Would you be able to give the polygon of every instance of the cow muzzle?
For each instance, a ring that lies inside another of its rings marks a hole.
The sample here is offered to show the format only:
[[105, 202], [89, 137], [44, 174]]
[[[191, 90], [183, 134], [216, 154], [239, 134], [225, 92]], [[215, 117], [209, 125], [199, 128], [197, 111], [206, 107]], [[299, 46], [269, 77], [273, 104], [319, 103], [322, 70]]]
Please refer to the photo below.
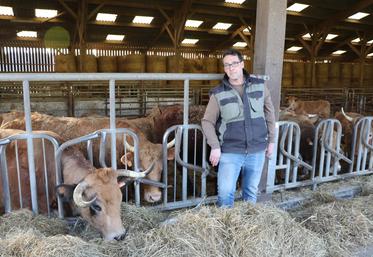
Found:
[[162, 197], [162, 192], [160, 190], [154, 191], [156, 190], [149, 192], [144, 192], [144, 198], [146, 202], [151, 203], [155, 203], [160, 201]]

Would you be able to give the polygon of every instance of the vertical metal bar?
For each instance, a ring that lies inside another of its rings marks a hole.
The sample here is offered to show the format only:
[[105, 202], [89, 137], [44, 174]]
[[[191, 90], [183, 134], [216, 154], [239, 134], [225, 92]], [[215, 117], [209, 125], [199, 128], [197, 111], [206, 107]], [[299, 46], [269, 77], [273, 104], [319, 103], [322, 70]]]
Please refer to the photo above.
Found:
[[[36, 183], [35, 168], [34, 157], [33, 140], [31, 136], [32, 135], [28, 135], [27, 140], [27, 149], [29, 169], [30, 181], [31, 198], [32, 204], [32, 211], [36, 214], [38, 213], [37, 192]], [[26, 126], [26, 133], [30, 134], [31, 132], [32, 134], [31, 118], [31, 114], [29, 85], [29, 81], [25, 80], [24, 82], [23, 80], [23, 93], [24, 107]]]
[[19, 163], [18, 146], [18, 141], [16, 140], [14, 141], [15, 147], [15, 156], [16, 168], [18, 188], [19, 198], [20, 208], [23, 208], [22, 193], [22, 188], [21, 173]]
[[[333, 134], [332, 129], [333, 129], [331, 120], [330, 120], [325, 123], [324, 128], [326, 131], [325, 135], [325, 139], [326, 145], [327, 143], [329, 147], [332, 148], [332, 138]], [[327, 153], [326, 156], [325, 172], [325, 176], [328, 177], [330, 174], [330, 168], [331, 156], [331, 152], [327, 151], [325, 147], [324, 148]]]
[[[189, 80], [184, 80], [184, 95], [183, 116], [183, 124], [186, 125], [188, 124], [189, 110]], [[188, 171], [186, 167], [182, 167], [182, 189], [183, 187], [182, 194], [182, 200], [185, 201], [187, 200], [187, 181]], [[183, 133], [183, 160], [184, 162], [188, 162], [188, 130], [184, 128]]]
[[110, 105], [110, 120], [111, 140], [111, 167], [115, 170], [117, 169], [116, 154], [116, 135], [115, 131], [116, 127], [115, 118], [115, 80], [111, 80], [109, 81]]
[[5, 213], [7, 213], [11, 212], [11, 203], [10, 194], [9, 181], [6, 157], [6, 145], [0, 145], [0, 153], [2, 158], [0, 158], [0, 163], [2, 180], [3, 196], [4, 209]]
[[46, 161], [45, 144], [45, 139], [43, 138], [41, 139], [42, 143], [43, 161], [44, 179], [45, 186], [46, 204], [47, 209], [48, 217], [51, 217], [50, 208], [49, 190], [48, 173], [48, 171]]
[[280, 129], [279, 125], [276, 121], [275, 128], [275, 133], [274, 144], [275, 146], [274, 151], [268, 163], [268, 171], [266, 187], [266, 192], [270, 194], [274, 192], [273, 188], [275, 184], [276, 170], [276, 163], [278, 152], [279, 131]]
[[88, 140], [87, 145], [87, 153], [88, 159], [93, 166], [93, 145], [92, 140]]
[[[292, 153], [292, 149], [293, 133], [294, 128], [293, 124], [288, 124], [289, 128], [287, 132], [287, 151], [290, 153]], [[285, 184], [288, 184], [289, 182], [290, 174], [291, 160], [290, 158], [286, 158], [286, 163], [285, 178]]]
[[[203, 136], [202, 159], [202, 167], [203, 167], [205, 171], [207, 166], [206, 157], [206, 140], [205, 136], [202, 131], [201, 132]], [[208, 174], [206, 172], [206, 176], [204, 173], [202, 176], [201, 194], [201, 196], [202, 198], [206, 196], [207, 195], [206, 190], [206, 186], [207, 180], [206, 178]]]
[[[320, 151], [319, 168], [319, 176], [320, 178], [324, 177], [324, 170], [325, 152], [325, 148], [323, 143], [321, 141], [320, 148], [321, 149]], [[321, 138], [325, 139], [325, 125], [324, 123], [321, 127], [321, 134], [322, 132]], [[317, 139], [319, 138], [318, 135], [315, 135], [315, 139]], [[314, 154], [318, 155], [317, 154], [317, 148], [316, 151]], [[320, 130], [319, 131], [320, 133]]]
[[368, 142], [369, 136], [369, 129], [368, 125], [369, 125], [367, 118], [364, 118], [364, 120], [362, 123], [362, 136], [361, 134], [362, 138], [361, 143], [363, 150], [363, 151], [362, 170], [365, 171], [367, 170], [366, 166], [368, 152], [368, 148], [366, 146], [363, 142]]

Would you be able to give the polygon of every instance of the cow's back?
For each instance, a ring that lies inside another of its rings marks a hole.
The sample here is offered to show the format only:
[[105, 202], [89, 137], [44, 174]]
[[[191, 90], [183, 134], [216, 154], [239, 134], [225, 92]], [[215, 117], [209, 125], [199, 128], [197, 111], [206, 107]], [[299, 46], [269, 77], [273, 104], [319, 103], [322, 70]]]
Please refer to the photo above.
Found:
[[328, 118], [330, 117], [331, 109], [330, 104], [329, 102], [325, 100], [307, 101], [298, 100], [291, 105], [290, 104], [289, 109], [294, 111], [297, 114], [317, 114], [322, 118]]

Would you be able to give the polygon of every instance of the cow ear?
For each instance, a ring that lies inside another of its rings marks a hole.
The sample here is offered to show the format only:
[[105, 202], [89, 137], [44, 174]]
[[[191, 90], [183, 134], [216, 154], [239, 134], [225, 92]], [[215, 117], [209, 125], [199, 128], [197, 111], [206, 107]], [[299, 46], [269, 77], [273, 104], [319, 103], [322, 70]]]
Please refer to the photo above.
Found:
[[126, 154], [122, 156], [120, 160], [122, 164], [126, 165], [127, 166], [132, 167], [133, 165], [133, 153], [131, 152], [127, 152]]
[[65, 184], [61, 184], [57, 186], [56, 187], [56, 192], [57, 196], [59, 196], [63, 202], [69, 202], [73, 200], [73, 192], [76, 186], [76, 184], [70, 185]]
[[175, 149], [174, 147], [169, 149], [168, 148], [167, 156], [167, 160], [174, 160], [175, 156]]

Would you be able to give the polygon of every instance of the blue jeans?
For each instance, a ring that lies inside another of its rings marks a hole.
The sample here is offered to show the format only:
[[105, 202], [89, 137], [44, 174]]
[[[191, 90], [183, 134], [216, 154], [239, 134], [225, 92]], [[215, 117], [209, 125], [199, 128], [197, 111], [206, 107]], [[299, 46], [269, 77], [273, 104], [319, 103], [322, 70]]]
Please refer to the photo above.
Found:
[[223, 207], [233, 207], [237, 181], [242, 168], [241, 182], [242, 192], [242, 197], [244, 201], [248, 201], [256, 204], [258, 187], [260, 181], [265, 158], [265, 151], [260, 152], [247, 154], [227, 153], [222, 153], [220, 158], [218, 172], [218, 206]]

